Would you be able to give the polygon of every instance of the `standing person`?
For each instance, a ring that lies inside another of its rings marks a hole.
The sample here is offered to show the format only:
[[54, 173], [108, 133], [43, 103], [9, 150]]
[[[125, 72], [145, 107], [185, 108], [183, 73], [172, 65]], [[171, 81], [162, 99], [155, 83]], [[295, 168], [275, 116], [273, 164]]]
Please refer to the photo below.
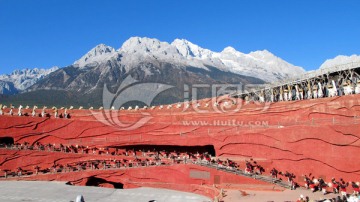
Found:
[[326, 189], [327, 185], [324, 180], [320, 177], [318, 180], [319, 184], [318, 185], [318, 190], [323, 192], [324, 195], [328, 194], [327, 193]]
[[39, 107], [35, 106], [34, 105], [32, 112], [32, 117], [35, 117], [36, 113], [36, 109]]
[[352, 187], [354, 191], [354, 195], [357, 195], [355, 196], [359, 195], [359, 183], [351, 182]]
[[58, 118], [58, 109], [56, 107], [52, 107], [54, 114], [54, 118]]
[[10, 108], [9, 115], [13, 116], [11, 115], [13, 115], [13, 111], [14, 105], [13, 107], [11, 103], [10, 105]]
[[85, 202], [84, 197], [82, 195], [78, 195], [76, 198], [75, 202]]
[[68, 164], [66, 164], [64, 168], [64, 172], [66, 173], [67, 171], [70, 172], [70, 165]]
[[39, 170], [39, 166], [35, 166], [35, 174], [38, 175]]
[[82, 169], [81, 162], [77, 162], [77, 171], [81, 171]]
[[54, 174], [55, 173], [57, 172], [56, 167], [55, 161], [52, 167], [51, 166], [51, 170]]
[[348, 185], [348, 183], [344, 183], [346, 182], [342, 179], [340, 179], [340, 192], [343, 197], [346, 197], [347, 195], [347, 189], [346, 189]]
[[332, 178], [331, 182], [332, 184], [334, 194], [335, 193], [339, 193], [339, 182], [336, 181], [335, 178]]
[[106, 161], [104, 160], [102, 161], [103, 167], [104, 171], [106, 168]]
[[310, 184], [312, 183], [311, 179], [306, 175], [304, 177], [305, 184], [305, 188], [308, 189], [310, 188]]
[[295, 175], [292, 173], [286, 172], [285, 176], [288, 177], [288, 180], [290, 184], [291, 188], [291, 190], [295, 190], [296, 186], [296, 182], [294, 181]]
[[301, 193], [299, 200], [298, 198], [297, 202], [305, 202], [305, 199], [303, 195]]
[[295, 190], [297, 185], [295, 181], [294, 182], [294, 178], [291, 178], [290, 181], [291, 190]]
[[[4, 177], [6, 180], [7, 176], [7, 170], [4, 170]], [[1, 169], [0, 168], [0, 170], [1, 170]]]
[[17, 173], [18, 177], [21, 177], [22, 173], [22, 170], [19, 166], [17, 169]]
[[273, 179], [273, 182], [274, 184], [277, 179], [277, 176], [278, 172], [274, 167], [270, 172], [271, 175]]
[[68, 115], [67, 110], [69, 109], [65, 108], [64, 113], [64, 118], [68, 118]]

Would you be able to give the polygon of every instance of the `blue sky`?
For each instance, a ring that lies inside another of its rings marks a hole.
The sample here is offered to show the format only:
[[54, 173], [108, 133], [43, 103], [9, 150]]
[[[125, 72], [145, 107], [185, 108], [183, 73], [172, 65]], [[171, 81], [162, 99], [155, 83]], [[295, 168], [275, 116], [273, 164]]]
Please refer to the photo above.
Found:
[[202, 47], [215, 51], [220, 51], [227, 46], [231, 46], [240, 51], [246, 53], [252, 51], [266, 49], [285, 60], [295, 65], [301, 66], [308, 70], [318, 68], [325, 60], [341, 54], [345, 55], [360, 54], [360, 1], [334, 0], [235, 0], [231, 1], [187, 0], [178, 1], [174, 0], [131, 0], [127, 1], [113, 0], [0, 0], [0, 74], [9, 73], [16, 69], [40, 67], [65, 66], [70, 65], [97, 44], [104, 43], [118, 49], [126, 39], [132, 36], [150, 37], [169, 42], [177, 38], [184, 38]]

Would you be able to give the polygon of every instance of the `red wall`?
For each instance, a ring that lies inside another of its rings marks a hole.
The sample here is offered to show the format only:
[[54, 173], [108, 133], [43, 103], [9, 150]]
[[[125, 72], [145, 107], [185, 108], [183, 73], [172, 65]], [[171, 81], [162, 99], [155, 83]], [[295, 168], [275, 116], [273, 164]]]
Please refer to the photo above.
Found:
[[[31, 143], [38, 141], [49, 143], [78, 144], [88, 146], [116, 146], [144, 144], [151, 145], [214, 145], [217, 156], [237, 160], [244, 168], [244, 160], [252, 158], [256, 160], [265, 167], [267, 173], [273, 166], [282, 171], [288, 171], [293, 172], [299, 177], [304, 174], [311, 173], [316, 176], [323, 176], [328, 180], [332, 177], [341, 178], [350, 181], [360, 181], [360, 120], [360, 94], [340, 97], [276, 103], [266, 106], [258, 104], [250, 104], [243, 106], [237, 113], [217, 113], [209, 109], [208, 113], [199, 113], [190, 108], [184, 112], [180, 109], [161, 109], [129, 112], [129, 111], [114, 112], [113, 117], [124, 122], [136, 121], [144, 115], [140, 113], [148, 113], [152, 119], [144, 125], [133, 130], [124, 130], [120, 127], [107, 125], [97, 120], [89, 110], [71, 110], [72, 119], [41, 118], [9, 116], [8, 115], [0, 116], [0, 137], [10, 136], [20, 143], [26, 141]], [[253, 127], [245, 126], [221, 125], [214, 126], [186, 125], [183, 121], [207, 121], [211, 123], [232, 121], [234, 120], [245, 123], [260, 121], [267, 123], [267, 126], [259, 126]], [[210, 100], [201, 100], [202, 105]], [[101, 120], [109, 120], [108, 116]], [[102, 114], [98, 111], [94, 112]]]

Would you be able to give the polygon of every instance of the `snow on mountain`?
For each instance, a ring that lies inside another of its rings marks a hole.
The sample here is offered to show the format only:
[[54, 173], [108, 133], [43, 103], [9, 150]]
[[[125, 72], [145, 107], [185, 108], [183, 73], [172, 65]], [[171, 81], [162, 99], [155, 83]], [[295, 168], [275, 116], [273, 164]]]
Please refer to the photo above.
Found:
[[274, 55], [266, 50], [252, 52], [248, 54], [242, 53], [231, 47], [227, 47], [221, 52], [216, 52], [203, 48], [184, 39], [176, 39], [170, 44], [166, 42], [162, 42], [157, 39], [136, 37], [131, 37], [116, 51], [112, 48], [102, 44], [98, 45], [77, 61], [73, 63], [81, 68], [98, 64], [105, 63], [110, 60], [116, 60], [121, 54], [121, 63], [127, 71], [140, 62], [147, 61], [158, 61], [171, 63], [175, 66], [190, 66], [200, 68], [207, 70], [210, 65], [221, 70], [247, 76], [259, 78], [265, 81], [270, 82], [289, 77], [293, 77], [306, 71], [302, 68], [291, 64]]
[[204, 65], [202, 61], [186, 58], [182, 55], [180, 53], [176, 46], [174, 46], [166, 42], [162, 42], [157, 39], [153, 39], [144, 37], [143, 38], [139, 37], [132, 37], [124, 42], [120, 49], [116, 51], [123, 56], [121, 61], [127, 70], [131, 69], [135, 65], [139, 64], [139, 62], [150, 61], [157, 61], [166, 62], [170, 63], [175, 66], [191, 66], [200, 68], [207, 69]]
[[[209, 79], [215, 80], [219, 79], [223, 82], [227, 82], [233, 79], [245, 79], [248, 83], [261, 81], [272, 82], [297, 76], [305, 73], [305, 69], [293, 65], [276, 56], [270, 52], [266, 50], [243, 53], [229, 46], [218, 52], [203, 48], [184, 39], [176, 39], [171, 43], [160, 41], [157, 39], [142, 37], [131, 37], [117, 50], [104, 44], [97, 45], [68, 68], [74, 68], [70, 71], [60, 71], [54, 72], [59, 69], [57, 66], [50, 69], [32, 69], [16, 70], [9, 75], [0, 75], [0, 94], [15, 94], [30, 88], [37, 89], [37, 86], [44, 88], [53, 86], [61, 88], [75, 89], [79, 90], [83, 89], [87, 89], [92, 86], [90, 90], [105, 82], [111, 82], [116, 85], [121, 75], [135, 71], [139, 79], [143, 76], [148, 77], [152, 76], [158, 80], [157, 76], [161, 75], [165, 82], [169, 80], [176, 80], [179, 72], [187, 71], [192, 75], [188, 79], [192, 81], [197, 81], [200, 77], [204, 80]], [[344, 56], [340, 55], [332, 59], [327, 60], [322, 64], [320, 68], [324, 68], [354, 62], [360, 62], [360, 55]], [[233, 73], [230, 77], [222, 76], [215, 78], [209, 77], [214, 71]], [[165, 66], [172, 68], [166, 72], [162, 72]], [[83, 71], [82, 68], [93, 67], [90, 71]], [[64, 82], [62, 85], [58, 84], [57, 79]], [[44, 77], [48, 78], [47, 82], [42, 82]], [[79, 75], [70, 73], [74, 71], [79, 73]], [[239, 75], [247, 76], [248, 78], [239, 77]], [[193, 70], [200, 67], [201, 71]], [[52, 72], [51, 77], [45, 77]], [[99, 77], [93, 76], [100, 73]], [[171, 76], [167, 75], [170, 71]]]
[[335, 57], [336, 58], [326, 60], [320, 67], [320, 69], [327, 68], [336, 67], [334, 66], [346, 64], [354, 62], [359, 62], [360, 64], [360, 55], [354, 55], [356, 54], [349, 56], [340, 55]]
[[78, 60], [74, 62], [74, 66], [75, 65], [81, 68], [82, 68], [88, 65], [89, 66], [96, 66], [99, 61], [103, 61], [112, 56], [112, 54], [116, 52], [114, 48], [111, 47], [104, 44], [99, 44]]
[[305, 72], [304, 68], [298, 67], [288, 63], [280, 58], [275, 56], [271, 53], [266, 50], [262, 51], [258, 51], [247, 54], [240, 52], [236, 50], [232, 47], [227, 47], [221, 52], [214, 52], [207, 49], [202, 48], [185, 40], [176, 39], [172, 44], [172, 45], [176, 46], [180, 53], [185, 57], [189, 59], [197, 59], [202, 61], [204, 65], [210, 65], [216, 67], [221, 70], [226, 71], [232, 72], [238, 74], [255, 77], [270, 82], [288, 77], [291, 77]]
[[207, 49], [202, 48], [184, 39], [175, 39], [171, 44], [171, 45], [176, 47], [180, 54], [186, 58], [191, 59], [191, 58], [204, 59], [208, 59], [212, 57], [213, 53], [213, 52]]
[[14, 86], [14, 84], [10, 82], [2, 81], [0, 79], [0, 94], [6, 95], [10, 95], [17, 94], [18, 92], [18, 91]]
[[[59, 69], [59, 68], [55, 66], [49, 69], [41, 69], [37, 68], [31, 69], [16, 70], [14, 71], [10, 74], [0, 75], [0, 79], [3, 83], [7, 83], [7, 85], [13, 85], [13, 87], [19, 91], [22, 91], [26, 89], [34, 84], [38, 81], [45, 77], [47, 75]], [[0, 94], [2, 94], [1, 91]]]

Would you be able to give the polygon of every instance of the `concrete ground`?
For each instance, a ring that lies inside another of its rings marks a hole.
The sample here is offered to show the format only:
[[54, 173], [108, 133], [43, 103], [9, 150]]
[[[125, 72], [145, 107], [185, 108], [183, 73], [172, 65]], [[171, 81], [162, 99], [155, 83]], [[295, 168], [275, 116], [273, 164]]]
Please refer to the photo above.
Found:
[[225, 190], [225, 195], [226, 195], [224, 199], [225, 202], [235, 202], [239, 201], [244, 202], [294, 202], [301, 197], [299, 196], [302, 195], [305, 197], [308, 196], [310, 200], [311, 201], [327, 199], [334, 198], [338, 196], [338, 194], [332, 194], [332, 193], [324, 195], [320, 192], [316, 192], [314, 193], [309, 190], [302, 189], [290, 190], [286, 189], [288, 190], [282, 191], [275, 191], [277, 192], [269, 191], [251, 191], [229, 190]]
[[63, 182], [48, 182], [16, 181], [2, 181], [0, 184], [0, 202], [66, 202], [75, 201], [77, 195], [83, 195], [86, 202], [94, 202], [98, 201], [105, 202], [148, 202], [154, 200], [158, 202], [207, 202], [211, 200], [203, 196], [190, 193], [163, 189], [146, 188], [126, 189], [113, 189], [94, 187], [71, 186], [67, 185]]

